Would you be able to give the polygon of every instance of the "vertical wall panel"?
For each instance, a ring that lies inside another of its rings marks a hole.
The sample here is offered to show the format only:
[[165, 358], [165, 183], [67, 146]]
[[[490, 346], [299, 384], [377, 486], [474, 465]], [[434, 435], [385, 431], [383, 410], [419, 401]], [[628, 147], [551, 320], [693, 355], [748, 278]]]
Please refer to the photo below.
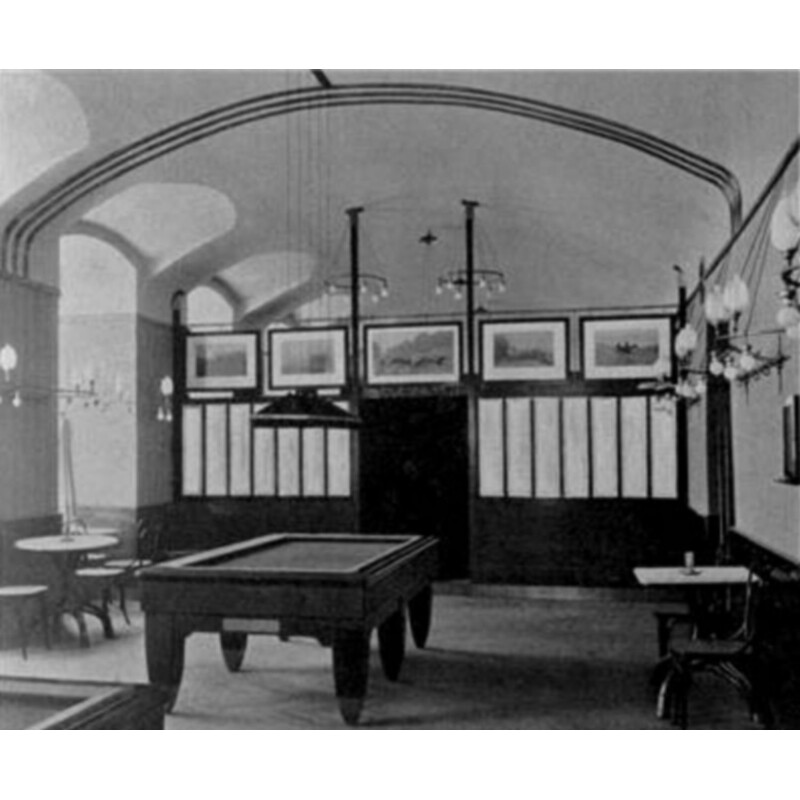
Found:
[[504, 469], [503, 464], [504, 459], [502, 429], [502, 400], [481, 399], [478, 404], [479, 420], [479, 495], [485, 497], [498, 497], [504, 495], [503, 474]]
[[298, 496], [300, 492], [300, 430], [295, 428], [278, 429], [278, 478], [277, 483], [279, 496]]
[[526, 398], [520, 399], [510, 399], [506, 401], [506, 458], [507, 480], [507, 495], [511, 497], [531, 498], [532, 494], [531, 416], [530, 400]]
[[251, 435], [250, 418], [251, 408], [249, 404], [238, 403], [230, 405], [230, 494], [238, 496], [249, 496], [251, 492]]
[[303, 461], [302, 465], [303, 475], [302, 487], [304, 496], [323, 496], [325, 492], [326, 467], [325, 460], [325, 431], [320, 428], [310, 428], [302, 430], [303, 444]]
[[619, 492], [619, 482], [617, 412], [617, 398], [593, 398], [591, 402], [592, 460], [592, 497], [616, 497]]
[[563, 402], [564, 430], [564, 493], [566, 497], [589, 497], [589, 451], [587, 405], [587, 399], [583, 397], [577, 398], [565, 398]]
[[201, 407], [188, 405], [183, 407], [182, 422], [182, 440], [183, 444], [182, 461], [182, 491], [184, 495], [193, 496], [201, 494], [202, 490], [202, 425]]
[[254, 482], [253, 493], [259, 496], [274, 496], [276, 492], [276, 430], [267, 428], [257, 428], [253, 430], [254, 442], [253, 452]]
[[226, 495], [228, 491], [228, 457], [227, 404], [206, 404], [205, 449], [205, 495], [214, 496]]
[[560, 416], [559, 402], [557, 398], [535, 398], [535, 422], [534, 435], [535, 457], [535, 496], [543, 498], [553, 498], [561, 496], [561, 461]]
[[328, 496], [350, 496], [351, 488], [350, 431], [333, 429], [327, 432], [328, 440], [327, 458], [328, 482]]
[[651, 403], [651, 459], [652, 481], [652, 496], [660, 498], [673, 498], [677, 496], [677, 428], [676, 424], [677, 416], [674, 403], [667, 403], [663, 404]]
[[648, 449], [647, 426], [647, 399], [643, 397], [627, 397], [621, 399], [622, 484], [622, 494], [626, 497], [646, 497], [648, 493]]

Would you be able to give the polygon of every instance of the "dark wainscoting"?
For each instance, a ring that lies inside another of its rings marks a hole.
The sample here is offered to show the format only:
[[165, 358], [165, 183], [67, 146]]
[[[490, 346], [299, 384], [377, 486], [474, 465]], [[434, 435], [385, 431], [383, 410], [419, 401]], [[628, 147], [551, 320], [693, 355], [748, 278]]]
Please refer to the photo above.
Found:
[[355, 507], [352, 499], [311, 498], [226, 498], [218, 500], [185, 500], [169, 506], [161, 547], [171, 554], [203, 550], [271, 533], [292, 532], [353, 532], [355, 528]]
[[632, 570], [636, 565], [680, 564], [685, 550], [694, 550], [701, 554], [707, 549], [704, 519], [677, 500], [635, 500], [621, 499], [599, 500], [506, 500], [479, 499], [475, 505], [475, 531], [471, 556], [471, 578], [478, 582], [501, 582], [511, 584], [610, 587], [636, 586]]

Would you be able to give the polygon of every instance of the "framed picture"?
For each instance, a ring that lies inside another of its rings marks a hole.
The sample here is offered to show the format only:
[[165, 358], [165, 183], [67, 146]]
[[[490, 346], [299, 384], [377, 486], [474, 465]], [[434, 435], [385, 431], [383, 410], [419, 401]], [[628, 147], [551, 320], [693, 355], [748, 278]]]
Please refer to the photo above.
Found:
[[461, 371], [461, 328], [458, 322], [426, 325], [365, 326], [366, 379], [369, 384], [430, 383], [458, 382]]
[[255, 332], [237, 332], [188, 334], [186, 340], [186, 387], [190, 390], [252, 390], [257, 388], [259, 375], [259, 333]]
[[630, 317], [624, 318], [581, 319], [583, 365], [584, 377], [588, 379], [624, 379], [655, 378], [672, 374], [671, 332], [672, 322], [671, 317]]
[[533, 380], [564, 380], [567, 375], [567, 339], [568, 321], [564, 319], [529, 321], [508, 320], [504, 321], [481, 321], [480, 328], [482, 378], [487, 381]]
[[283, 329], [269, 331], [269, 384], [271, 389], [306, 387], [333, 387], [342, 386], [346, 383], [347, 343], [347, 329], [343, 327], [329, 327], [325, 328]]

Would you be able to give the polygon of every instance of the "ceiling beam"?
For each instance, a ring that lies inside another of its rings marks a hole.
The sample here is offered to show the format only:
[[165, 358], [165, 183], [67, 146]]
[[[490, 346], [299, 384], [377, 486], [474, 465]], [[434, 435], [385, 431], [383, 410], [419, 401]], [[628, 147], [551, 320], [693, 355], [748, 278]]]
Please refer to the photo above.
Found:
[[312, 74], [321, 86], [326, 89], [333, 88], [333, 84], [323, 70], [316, 70], [312, 69], [311, 72]]

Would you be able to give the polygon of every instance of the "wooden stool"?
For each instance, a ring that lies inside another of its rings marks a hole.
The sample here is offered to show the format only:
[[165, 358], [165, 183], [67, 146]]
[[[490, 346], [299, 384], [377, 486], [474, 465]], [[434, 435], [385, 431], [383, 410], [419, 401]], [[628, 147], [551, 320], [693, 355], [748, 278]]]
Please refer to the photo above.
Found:
[[25, 604], [36, 597], [40, 604], [41, 622], [47, 649], [51, 647], [46, 598], [48, 587], [44, 585], [8, 585], [0, 587], [0, 601], [11, 605], [16, 612], [23, 658], [27, 659], [28, 628], [25, 612]]

